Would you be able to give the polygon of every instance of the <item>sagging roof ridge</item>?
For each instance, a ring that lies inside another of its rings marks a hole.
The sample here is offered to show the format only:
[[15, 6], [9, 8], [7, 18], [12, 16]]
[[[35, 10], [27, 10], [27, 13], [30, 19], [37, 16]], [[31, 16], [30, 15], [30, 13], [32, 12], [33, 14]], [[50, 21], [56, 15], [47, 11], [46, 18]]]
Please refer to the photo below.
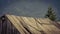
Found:
[[[50, 18], [45, 18], [35, 17], [23, 16], [19, 16], [17, 17], [22, 17], [33, 18], [45, 19], [49, 19]], [[0, 17], [4, 16], [8, 16], [7, 15], [11, 16], [11, 14], [5, 14]], [[12, 16], [16, 16], [18, 15], [14, 15]]]

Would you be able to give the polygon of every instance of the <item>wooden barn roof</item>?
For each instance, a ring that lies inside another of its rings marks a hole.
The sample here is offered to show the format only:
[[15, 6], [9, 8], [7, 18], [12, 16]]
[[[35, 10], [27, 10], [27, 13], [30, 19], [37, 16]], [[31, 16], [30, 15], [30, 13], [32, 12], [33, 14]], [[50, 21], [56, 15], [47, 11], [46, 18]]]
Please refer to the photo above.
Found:
[[[60, 34], [60, 30], [57, 26], [53, 24], [55, 22], [53, 22], [47, 18], [37, 18], [29, 17], [19, 16], [9, 15], [5, 15], [16, 28], [21, 34], [26, 34], [24, 33], [29, 34]], [[60, 22], [58, 22], [59, 23], [60, 25]]]

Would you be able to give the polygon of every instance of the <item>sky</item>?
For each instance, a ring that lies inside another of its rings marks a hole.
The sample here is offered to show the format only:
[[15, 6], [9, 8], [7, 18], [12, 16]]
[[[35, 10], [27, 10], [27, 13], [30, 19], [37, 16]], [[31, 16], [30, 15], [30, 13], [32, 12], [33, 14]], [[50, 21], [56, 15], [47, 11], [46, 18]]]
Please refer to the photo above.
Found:
[[49, 5], [51, 6], [56, 13], [57, 17], [60, 18], [60, 0], [0, 0], [0, 15], [2, 15], [7, 13], [15, 15], [25, 16], [36, 17], [44, 17], [44, 16], [46, 13], [48, 9]]

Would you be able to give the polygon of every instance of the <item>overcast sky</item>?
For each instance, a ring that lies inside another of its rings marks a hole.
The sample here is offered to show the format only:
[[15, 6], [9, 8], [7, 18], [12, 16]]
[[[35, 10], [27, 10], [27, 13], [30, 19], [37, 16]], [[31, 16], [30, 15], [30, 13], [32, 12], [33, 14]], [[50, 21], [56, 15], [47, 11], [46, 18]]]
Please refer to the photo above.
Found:
[[16, 15], [25, 16], [38, 17], [43, 17], [45, 14], [47, 10], [49, 5], [51, 5], [51, 6], [54, 10], [58, 16], [59, 18], [60, 12], [60, 0], [0, 0], [0, 15], [6, 13], [8, 13]]

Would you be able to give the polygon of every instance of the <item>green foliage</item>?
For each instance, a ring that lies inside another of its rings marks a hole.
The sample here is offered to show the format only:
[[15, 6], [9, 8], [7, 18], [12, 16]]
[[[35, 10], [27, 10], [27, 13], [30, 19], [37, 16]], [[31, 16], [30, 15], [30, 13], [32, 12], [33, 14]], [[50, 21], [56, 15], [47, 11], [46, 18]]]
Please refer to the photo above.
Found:
[[55, 21], [56, 20], [56, 16], [54, 11], [53, 11], [51, 7], [49, 7], [46, 15], [44, 16], [47, 18], [52, 19], [50, 20]]

